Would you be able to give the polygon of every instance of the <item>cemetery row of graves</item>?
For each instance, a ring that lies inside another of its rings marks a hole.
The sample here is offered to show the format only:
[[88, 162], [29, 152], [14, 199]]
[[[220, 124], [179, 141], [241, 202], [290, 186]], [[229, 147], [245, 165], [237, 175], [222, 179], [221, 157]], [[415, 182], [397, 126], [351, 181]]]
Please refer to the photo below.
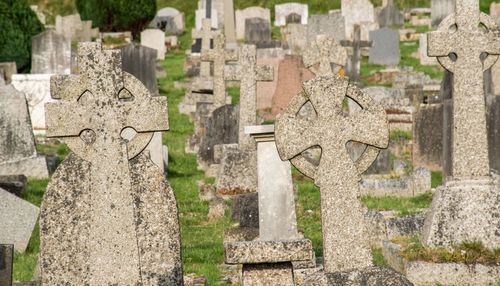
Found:
[[[376, 8], [369, 0], [342, 0], [340, 8], [321, 15], [304, 3], [283, 3], [269, 7], [235, 7], [233, 0], [199, 0], [196, 11], [180, 11], [174, 7], [161, 8], [137, 40], [132, 32], [102, 32], [78, 14], [56, 16], [54, 25], [45, 25], [45, 30], [32, 38], [31, 73], [19, 74], [14, 61], [0, 63], [0, 286], [7, 285], [348, 285], [500, 285], [500, 63], [500, 3], [491, 3], [488, 14], [479, 11], [485, 5], [477, 0], [432, 0], [430, 6], [401, 9], [391, 0]], [[45, 12], [31, 6], [41, 23], [45, 24]]]

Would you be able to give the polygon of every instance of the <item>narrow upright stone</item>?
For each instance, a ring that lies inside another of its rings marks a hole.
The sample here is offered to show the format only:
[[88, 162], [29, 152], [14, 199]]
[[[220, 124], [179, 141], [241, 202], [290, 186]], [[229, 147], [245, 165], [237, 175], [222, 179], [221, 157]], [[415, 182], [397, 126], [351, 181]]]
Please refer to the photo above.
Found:
[[[192, 29], [192, 35], [193, 39], [197, 39], [201, 38], [202, 43], [201, 46], [202, 50], [210, 50], [211, 46], [211, 39], [220, 32], [216, 31], [212, 31], [211, 24], [211, 19], [203, 19], [202, 24], [202, 29], [200, 30]], [[200, 77], [210, 77], [210, 62], [202, 62], [200, 68]]]
[[255, 143], [251, 137], [245, 134], [244, 129], [247, 126], [252, 126], [257, 123], [256, 106], [256, 81], [269, 81], [273, 80], [274, 74], [273, 68], [270, 66], [256, 64], [256, 47], [253, 45], [244, 45], [240, 48], [239, 55], [239, 64], [236, 66], [226, 66], [227, 70], [225, 72], [226, 80], [239, 81], [241, 82], [240, 91], [240, 110], [239, 114], [240, 118], [239, 123], [239, 146], [241, 150], [255, 150]]
[[0, 285], [5, 286], [11, 286], [12, 284], [13, 261], [14, 259], [14, 246], [12, 245], [0, 244]]
[[214, 110], [226, 104], [225, 76], [225, 65], [226, 61], [236, 61], [238, 58], [238, 53], [234, 50], [225, 50], [225, 36], [222, 34], [217, 34], [214, 39], [214, 46], [212, 50], [202, 50], [201, 56], [202, 62], [213, 62], [214, 71], [213, 80], [213, 91], [214, 99], [213, 110]]
[[235, 49], [237, 46], [236, 38], [235, 21], [235, 16], [234, 5], [233, 0], [224, 0], [224, 32], [226, 40], [226, 48], [231, 49]]
[[[121, 51], [115, 50], [102, 50], [100, 43], [80, 43], [78, 51], [79, 75], [51, 77], [51, 94], [58, 102], [46, 104], [47, 137], [63, 138], [72, 152], [58, 168], [47, 188], [42, 205], [40, 224], [40, 278], [43, 285], [182, 285], [179, 230], [176, 205], [172, 190], [159, 170], [142, 152], [155, 132], [169, 130], [166, 97], [152, 97], [149, 91], [138, 79], [122, 71]], [[129, 140], [122, 139], [123, 131], [131, 127], [137, 134]]]
[[[276, 121], [276, 143], [280, 157], [284, 160], [289, 160], [305, 175], [314, 179], [321, 191], [321, 216], [323, 234], [324, 268], [326, 273], [364, 268], [372, 265], [370, 250], [363, 218], [364, 214], [359, 191], [360, 174], [368, 168], [378, 155], [380, 148], [386, 148], [388, 143], [388, 124], [383, 107], [375, 104], [371, 98], [366, 96], [345, 77], [341, 78], [330, 74], [305, 82], [303, 91], [294, 98], [284, 113], [278, 115]], [[352, 161], [346, 147], [346, 143], [352, 140], [370, 145], [356, 162]], [[344, 118], [342, 111], [342, 103], [346, 96], [354, 100], [364, 108], [360, 113]], [[314, 146], [320, 146], [322, 151], [319, 167], [311, 163], [300, 153]], [[318, 116], [312, 120], [301, 118], [298, 114], [302, 106], [310, 100]]]

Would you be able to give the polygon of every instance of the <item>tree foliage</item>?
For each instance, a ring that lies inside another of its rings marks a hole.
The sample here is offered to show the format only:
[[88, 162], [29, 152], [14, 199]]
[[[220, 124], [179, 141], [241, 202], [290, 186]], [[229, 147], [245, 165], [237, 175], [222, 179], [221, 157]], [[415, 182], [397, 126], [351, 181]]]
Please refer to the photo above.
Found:
[[95, 27], [99, 27], [101, 31], [111, 32], [124, 31], [131, 31], [135, 37], [141, 32], [154, 17], [156, 13], [156, 0], [76, 0], [76, 6], [83, 20], [92, 20]]
[[29, 72], [31, 64], [31, 37], [43, 31], [43, 26], [38, 19], [36, 15], [30, 8], [26, 0], [0, 0], [0, 62], [11, 61], [15, 61], [19, 71], [24, 72]]

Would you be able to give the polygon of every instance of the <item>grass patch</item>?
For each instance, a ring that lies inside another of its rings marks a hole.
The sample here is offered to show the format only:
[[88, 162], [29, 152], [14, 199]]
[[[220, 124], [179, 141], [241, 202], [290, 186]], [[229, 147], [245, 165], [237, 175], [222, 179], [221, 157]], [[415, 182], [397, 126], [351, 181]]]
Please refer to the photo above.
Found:
[[486, 248], [481, 242], [473, 241], [467, 241], [457, 245], [452, 246], [451, 249], [439, 248], [431, 248], [423, 246], [420, 237], [416, 236], [411, 237], [401, 237], [394, 240], [395, 243], [404, 246], [401, 253], [404, 258], [410, 261], [424, 261], [436, 263], [457, 263], [474, 264], [478, 263], [488, 265], [496, 265], [500, 264], [500, 248], [492, 249]]
[[372, 261], [375, 266], [386, 267], [388, 267], [388, 264], [384, 256], [383, 257], [382, 249], [380, 248], [372, 248], [372, 252], [371, 250], [372, 256]]
[[238, 105], [240, 101], [240, 87], [230, 86], [226, 87], [227, 94], [232, 98], [232, 104], [234, 105]]
[[432, 171], [431, 174], [431, 187], [434, 188], [435, 188], [443, 184], [443, 175], [442, 171]]
[[390, 131], [390, 139], [391, 141], [402, 140], [411, 140], [412, 138], [412, 133], [411, 131], [407, 131], [395, 129], [395, 130]]
[[432, 193], [428, 192], [418, 196], [406, 198], [407, 197], [398, 197], [390, 196], [384, 197], [362, 196], [362, 202], [370, 209], [374, 209], [382, 211], [396, 211], [399, 216], [404, 216], [414, 214], [418, 212], [422, 209], [429, 208], [432, 202]]
[[443, 67], [436, 65], [428, 66], [420, 65], [420, 60], [412, 56], [414, 53], [418, 53], [419, 43], [418, 41], [407, 41], [405, 42], [400, 42], [400, 47], [401, 57], [400, 66], [408, 66], [413, 67], [414, 71], [422, 72], [428, 75], [433, 79], [442, 79], [444, 75]]

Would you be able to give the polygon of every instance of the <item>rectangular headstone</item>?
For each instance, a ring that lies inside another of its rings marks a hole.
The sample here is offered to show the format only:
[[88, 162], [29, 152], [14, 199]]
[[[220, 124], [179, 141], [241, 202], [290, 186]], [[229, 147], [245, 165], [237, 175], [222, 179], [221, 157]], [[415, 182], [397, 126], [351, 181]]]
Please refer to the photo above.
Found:
[[421, 106], [417, 111], [414, 117], [413, 138], [413, 161], [415, 166], [421, 166], [439, 170], [442, 164], [443, 150], [443, 104], [433, 104], [429, 105]]
[[353, 39], [354, 25], [360, 25], [362, 31], [361, 34], [361, 40], [368, 40], [368, 31], [377, 29], [378, 25], [375, 18], [375, 12], [373, 4], [368, 0], [341, 0], [341, 11], [342, 15], [345, 19], [345, 25], [346, 39], [351, 40]]
[[490, 15], [497, 24], [498, 25], [500, 25], [500, 3], [496, 3], [492, 2], [490, 6]]
[[2, 230], [0, 233], [0, 244], [13, 244], [16, 251], [23, 252], [25, 251], [27, 247], [39, 215], [39, 208], [8, 192], [0, 188], [0, 229]]
[[383, 28], [378, 30], [370, 32], [370, 39], [373, 43], [369, 53], [369, 63], [385, 65], [395, 66], [399, 64], [400, 60], [400, 56], [399, 33], [395, 30]]
[[242, 10], [236, 10], [235, 15], [236, 23], [236, 36], [237, 40], [244, 40], [246, 33], [245, 31], [246, 19], [256, 18], [260, 18], [270, 23], [271, 21], [271, 17], [270, 10], [265, 8], [257, 7], [249, 7]]
[[161, 60], [165, 59], [166, 50], [165, 41], [165, 32], [159, 29], [147, 29], [141, 32], [141, 45], [147, 47], [154, 48], [157, 52], [157, 59]]
[[236, 48], [237, 43], [236, 42], [236, 37], [235, 16], [234, 5], [233, 0], [224, 0], [224, 32], [226, 39], [226, 48], [232, 49]]
[[157, 51], [156, 49], [144, 46], [132, 44], [129, 44], [120, 48], [122, 55], [122, 66], [123, 70], [133, 75], [141, 81], [148, 89], [155, 96], [159, 94], [156, 76], [156, 67]]
[[270, 22], [264, 19], [260, 18], [249, 18], [245, 20], [245, 41], [250, 44], [258, 45], [271, 42], [271, 29]]
[[71, 67], [71, 42], [69, 38], [59, 34], [54, 29], [49, 29], [37, 35], [32, 38], [32, 62], [31, 73], [36, 74], [69, 74]]
[[318, 35], [324, 35], [332, 37], [337, 41], [341, 41], [345, 39], [345, 20], [340, 11], [336, 11], [329, 14], [315, 15], [311, 15], [309, 18], [307, 28], [307, 42], [311, 42], [315, 40]]
[[13, 263], [14, 257], [14, 246], [11, 244], [0, 244], [0, 286], [11, 286], [12, 284]]

